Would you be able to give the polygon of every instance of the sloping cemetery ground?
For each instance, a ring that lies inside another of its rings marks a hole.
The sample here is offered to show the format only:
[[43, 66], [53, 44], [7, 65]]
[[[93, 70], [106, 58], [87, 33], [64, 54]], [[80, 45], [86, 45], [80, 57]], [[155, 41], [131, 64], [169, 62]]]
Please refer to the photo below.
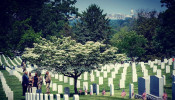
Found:
[[[116, 69], [111, 69], [110, 72], [107, 73], [107, 77], [106, 78], [102, 76], [104, 76], [104, 72], [100, 71], [100, 77], [102, 77], [103, 77], [103, 81], [103, 84], [99, 85], [99, 95], [96, 95], [95, 93], [92, 95], [90, 95], [90, 85], [92, 85], [94, 83], [99, 84], [99, 77], [96, 76], [97, 75], [97, 71], [93, 71], [94, 79], [94, 81], [91, 81], [90, 77], [91, 77], [89, 72], [87, 75], [87, 80], [84, 79], [84, 74], [81, 75], [81, 79], [77, 79], [80, 81], [80, 88], [78, 88], [79, 91], [79, 89], [83, 90], [83, 94], [82, 92], [80, 96], [80, 100], [113, 100], [120, 99], [118, 100], [125, 99], [129, 99], [129, 84], [132, 83], [134, 84], [134, 94], [138, 94], [138, 80], [137, 82], [133, 82], [132, 78], [133, 72], [133, 66], [132, 68], [131, 65], [124, 70], [124, 67], [120, 67], [118, 71], [119, 72], [114, 75], [116, 76], [112, 76], [112, 74], [115, 70]], [[1, 70], [2, 74], [3, 73], [8, 85], [9, 85], [12, 90], [14, 93], [14, 100], [23, 100], [24, 98], [22, 95], [22, 86], [18, 78], [17, 79], [14, 75], [10, 75], [8, 74], [10, 73], [5, 70]], [[157, 69], [161, 69], [161, 74], [166, 76], [166, 84], [164, 87], [168, 95], [168, 100], [170, 99], [171, 100], [172, 98], [172, 77], [171, 77], [173, 69], [171, 64], [170, 69], [170, 73], [166, 73], [166, 65], [168, 65], [169, 64], [165, 64], [165, 68], [163, 69], [162, 70], [161, 65], [153, 64], [158, 67], [157, 68]], [[70, 81], [68, 78], [68, 83], [65, 83], [64, 81], [64, 77], [61, 82], [58, 74], [58, 79], [55, 79], [55, 77], [52, 77], [52, 84], [55, 83], [58, 85], [62, 85], [63, 88], [62, 89], [63, 93], [61, 93], [61, 98], [63, 98], [64, 90], [65, 87], [69, 87], [70, 89], [70, 100], [74, 99], [73, 98], [74, 89], [74, 85], [70, 85]], [[121, 95], [123, 89], [120, 89], [119, 86], [120, 80], [122, 77], [122, 72], [123, 74], [125, 70], [126, 71], [125, 90], [126, 94], [125, 98], [122, 98]], [[110, 88], [108, 85], [108, 78], [112, 78], [111, 77], [116, 77], [114, 78], [113, 78], [114, 90], [114, 95], [112, 96], [110, 96]], [[142, 73], [142, 68], [140, 64], [137, 64], [135, 68], [136, 68], [136, 70], [137, 78], [145, 76], [144, 75], [143, 71]], [[149, 67], [151, 66], [147, 64], [145, 64], [145, 68], [148, 72], [148, 75], [157, 75], [157, 72], [153, 72], [153, 68]], [[88, 95], [84, 95], [83, 84], [83, 82], [88, 82]], [[8, 65], [5, 61], [5, 59], [9, 61], [8, 62], [11, 60], [6, 57], [1, 55], [1, 61], [4, 65]], [[52, 90], [53, 85], [50, 90], [51, 90], [51, 94], [57, 94], [59, 90], [53, 91]], [[42, 87], [42, 92], [45, 93], [46, 93], [46, 88], [44, 84]], [[0, 94], [2, 91], [2, 95], [1, 93], [0, 98], [5, 98], [5, 94], [3, 95], [4, 91], [0, 90]], [[102, 92], [104, 89], [106, 92], [106, 93], [103, 97]], [[22, 60], [19, 58], [17, 58], [16, 61], [20, 61], [18, 63]], [[107, 72], [108, 70], [106, 69], [102, 69]], [[1, 87], [0, 88], [2, 88], [2, 85], [0, 84]]]
[[6, 96], [4, 91], [3, 90], [2, 83], [0, 79], [0, 100], [8, 100], [8, 98]]

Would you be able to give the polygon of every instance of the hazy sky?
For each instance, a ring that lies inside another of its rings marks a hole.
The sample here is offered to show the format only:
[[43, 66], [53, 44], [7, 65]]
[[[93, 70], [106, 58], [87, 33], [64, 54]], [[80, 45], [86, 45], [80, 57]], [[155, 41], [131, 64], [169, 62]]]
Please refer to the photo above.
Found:
[[77, 0], [77, 3], [75, 5], [79, 10], [79, 12], [81, 12], [86, 10], [90, 4], [96, 4], [101, 7], [100, 8], [104, 10], [104, 13], [111, 14], [115, 14], [119, 13], [124, 14], [130, 14], [130, 10], [133, 9], [133, 10], [142, 9], [146, 9], [150, 10], [154, 9], [158, 11], [163, 11], [167, 8], [163, 7], [162, 9], [161, 5], [160, 0]]

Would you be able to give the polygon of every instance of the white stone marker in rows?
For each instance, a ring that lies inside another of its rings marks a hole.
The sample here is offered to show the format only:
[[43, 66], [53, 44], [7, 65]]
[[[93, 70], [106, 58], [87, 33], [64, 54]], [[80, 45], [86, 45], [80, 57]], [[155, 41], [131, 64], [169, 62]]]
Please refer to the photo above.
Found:
[[[25, 100], [29, 100], [28, 97], [29, 97], [29, 93], [25, 93]], [[13, 99], [12, 98], [12, 100], [13, 100]]]
[[73, 100], [79, 100], [79, 95], [75, 94], [74, 93]]
[[61, 100], [60, 95], [61, 94], [56, 94], [56, 100]]
[[144, 71], [144, 77], [147, 77], [148, 75], [148, 70], [146, 68]]
[[63, 81], [63, 75], [59, 75], [59, 81]]
[[114, 94], [114, 85], [112, 84], [110, 84], [110, 96], [113, 96]]
[[69, 78], [69, 85], [74, 85], [74, 79], [73, 78]]
[[90, 85], [90, 94], [93, 95], [93, 85]]
[[30, 99], [28, 100], [32, 100], [32, 93], [29, 94]]
[[36, 87], [32, 87], [32, 93], [36, 93], [37, 88]]
[[161, 69], [165, 69], [165, 63], [163, 61], [161, 64]]
[[66, 76], [64, 76], [64, 83], [68, 83], [68, 77]]
[[153, 72], [156, 73], [157, 71], [157, 66], [154, 66], [153, 68]]
[[55, 83], [53, 83], [52, 91], [57, 91], [57, 84]]
[[166, 73], [170, 73], [170, 66], [168, 64], [166, 67]]
[[99, 85], [97, 83], [96, 88], [96, 95], [99, 95]]
[[96, 71], [96, 77], [100, 77], [100, 72], [98, 71]]
[[112, 78], [116, 78], [116, 75], [115, 74], [117, 73], [113, 72], [111, 74]]
[[63, 92], [63, 86], [62, 85], [58, 85], [58, 94], [64, 93]]
[[103, 77], [106, 78], [107, 78], [107, 72], [105, 70], [103, 73]]
[[134, 90], [134, 84], [130, 84], [129, 87], [129, 97], [130, 99], [134, 98], [134, 94], [133, 96]]
[[84, 72], [84, 80], [88, 80], [88, 73], [86, 72]]
[[121, 79], [120, 80], [120, 88], [125, 88], [125, 80]]
[[36, 100], [36, 93], [32, 93], [32, 100]]
[[63, 99], [64, 100], [69, 100], [69, 96], [66, 94], [64, 94]]
[[103, 83], [103, 77], [99, 77], [99, 85], [102, 85]]
[[166, 77], [167, 76], [163, 75], [164, 85], [166, 85]]
[[53, 94], [50, 94], [50, 99], [48, 100], [54, 100]]
[[77, 80], [77, 88], [80, 88], [80, 80]]
[[172, 75], [175, 75], [175, 71], [174, 69]]
[[90, 75], [90, 79], [92, 83], [94, 80], [94, 75]]
[[83, 90], [88, 90], [88, 82], [83, 82]]
[[157, 76], [162, 77], [161, 70], [159, 68], [157, 71]]
[[55, 79], [58, 79], [58, 74], [55, 74]]
[[37, 98], [36, 100], [39, 100], [39, 93], [36, 94]]
[[137, 82], [137, 74], [133, 74], [132, 77], [133, 82]]
[[50, 87], [53, 87], [53, 84], [51, 80], [50, 85]]
[[40, 93], [40, 100], [44, 100], [43, 97], [43, 93]]
[[110, 84], [113, 84], [113, 78], [108, 78], [108, 86], [110, 86]]

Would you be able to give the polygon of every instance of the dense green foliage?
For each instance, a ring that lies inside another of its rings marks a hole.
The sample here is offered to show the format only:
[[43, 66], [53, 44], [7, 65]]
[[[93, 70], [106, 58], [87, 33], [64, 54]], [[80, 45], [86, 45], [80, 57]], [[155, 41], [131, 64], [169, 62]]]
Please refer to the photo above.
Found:
[[126, 53], [128, 57], [132, 57], [131, 58], [143, 56], [144, 52], [145, 54], [145, 49], [143, 47], [146, 45], [147, 39], [142, 35], [137, 34], [135, 31], [127, 31], [127, 27], [123, 27], [125, 28], [121, 28], [121, 30], [115, 34], [111, 40], [111, 42], [114, 46], [118, 47], [119, 51], [122, 53]]
[[[1, 40], [0, 45], [0, 51], [11, 56], [15, 53], [17, 52], [21, 52], [22, 53], [24, 48], [27, 46], [27, 47], [31, 47], [31, 46], [38, 36], [39, 35], [43, 37], [47, 38], [52, 35], [59, 36], [60, 36], [59, 31], [62, 30], [64, 23], [68, 21], [72, 14], [79, 14], [77, 13], [77, 9], [73, 6], [76, 2], [76, 0], [55, 0], [54, 2], [49, 0], [26, 0], [28, 1], [22, 0], [2, 0], [0, 4], [0, 37], [1, 35], [0, 40]], [[29, 44], [27, 43], [30, 42]]]
[[80, 75], [85, 72], [90, 72], [91, 70], [100, 68], [102, 64], [118, 62], [123, 60], [125, 59], [125, 55], [121, 54], [116, 54], [117, 52], [117, 48], [108, 46], [99, 42], [87, 41], [84, 45], [73, 40], [69, 37], [63, 37], [62, 39], [54, 37], [51, 37], [49, 41], [44, 38], [40, 38], [37, 43], [34, 44], [34, 48], [26, 48], [26, 50], [22, 56], [23, 58], [24, 59], [39, 66], [39, 69], [43, 69], [52, 70], [56, 72], [58, 72], [66, 76], [74, 78], [74, 85], [75, 93], [77, 93], [77, 80]]
[[110, 34], [109, 19], [106, 18], [106, 14], [103, 14], [103, 10], [99, 9], [101, 8], [94, 4], [90, 5], [86, 10], [87, 11], [84, 11], [80, 17], [80, 19], [74, 26], [74, 31], [76, 35], [76, 40], [81, 43], [85, 43], [87, 41], [95, 41], [93, 42], [99, 41], [103, 41], [104, 39], [105, 43], [108, 43]]

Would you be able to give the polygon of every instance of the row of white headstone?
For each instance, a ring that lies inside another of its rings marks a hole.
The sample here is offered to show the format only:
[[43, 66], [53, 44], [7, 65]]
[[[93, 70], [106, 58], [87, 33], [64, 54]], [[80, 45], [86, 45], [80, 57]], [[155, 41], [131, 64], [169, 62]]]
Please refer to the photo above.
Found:
[[[25, 96], [25, 100], [55, 100], [54, 97], [54, 95], [52, 94], [48, 94], [50, 95], [41, 93], [40, 94], [38, 93], [26, 93]], [[68, 94], [64, 94], [63, 96], [63, 100], [69, 100], [69, 98]], [[73, 94], [73, 100], [79, 100], [79, 95], [75, 94], [74, 96]], [[60, 94], [56, 94], [56, 100], [61, 100]]]
[[2, 84], [3, 89], [5, 92], [6, 96], [8, 99], [9, 100], [13, 100], [13, 92], [9, 87], [6, 82], [6, 81], [2, 72], [0, 70], [0, 77]]

